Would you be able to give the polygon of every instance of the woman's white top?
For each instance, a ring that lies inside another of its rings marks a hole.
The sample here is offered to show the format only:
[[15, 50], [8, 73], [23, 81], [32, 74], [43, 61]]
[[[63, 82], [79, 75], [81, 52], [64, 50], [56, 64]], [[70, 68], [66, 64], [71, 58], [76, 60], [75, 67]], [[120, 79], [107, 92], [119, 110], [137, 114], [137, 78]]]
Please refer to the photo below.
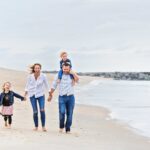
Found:
[[45, 90], [46, 88], [49, 92], [50, 91], [50, 87], [48, 81], [48, 80], [45, 74], [41, 73], [39, 77], [38, 77], [36, 81], [34, 74], [30, 74], [27, 79], [26, 88], [25, 86], [25, 91], [28, 92], [29, 97], [31, 97], [35, 95], [36, 98], [40, 97], [44, 95]]

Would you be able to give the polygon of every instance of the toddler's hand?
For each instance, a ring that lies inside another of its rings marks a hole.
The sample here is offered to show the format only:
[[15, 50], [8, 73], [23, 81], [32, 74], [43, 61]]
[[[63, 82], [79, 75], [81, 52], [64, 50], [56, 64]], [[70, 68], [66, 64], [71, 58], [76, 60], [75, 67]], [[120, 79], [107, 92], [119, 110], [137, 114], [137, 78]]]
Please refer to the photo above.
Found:
[[72, 75], [76, 73], [72, 70], [70, 70], [70, 74], [72, 74]]

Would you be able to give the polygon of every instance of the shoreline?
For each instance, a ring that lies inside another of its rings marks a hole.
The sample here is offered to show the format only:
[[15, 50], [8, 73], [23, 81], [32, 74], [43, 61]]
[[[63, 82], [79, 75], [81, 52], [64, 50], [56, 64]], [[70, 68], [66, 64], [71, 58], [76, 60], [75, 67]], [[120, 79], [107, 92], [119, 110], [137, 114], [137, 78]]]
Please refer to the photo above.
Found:
[[111, 115], [112, 111], [106, 107], [102, 106], [93, 105], [83, 104], [76, 103], [77, 106], [80, 107], [95, 108], [100, 109], [100, 111], [103, 111], [106, 115], [104, 119], [106, 120], [110, 120], [113, 121], [118, 124], [124, 126], [128, 127], [126, 128], [128, 129], [135, 134], [139, 136], [141, 136], [146, 139], [149, 140], [150, 140], [150, 137], [143, 135], [141, 131], [136, 128], [133, 127], [128, 123], [122, 120], [116, 118], [112, 118]]

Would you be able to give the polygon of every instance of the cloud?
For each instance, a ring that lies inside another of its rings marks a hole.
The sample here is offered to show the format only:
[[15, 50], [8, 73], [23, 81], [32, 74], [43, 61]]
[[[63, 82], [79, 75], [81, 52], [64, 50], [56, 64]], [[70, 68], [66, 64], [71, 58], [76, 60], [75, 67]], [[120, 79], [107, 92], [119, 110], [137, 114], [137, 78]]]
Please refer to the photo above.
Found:
[[149, 70], [148, 64], [150, 63], [149, 57], [150, 55], [150, 45], [149, 41], [150, 37], [150, 22], [149, 17], [150, 13], [149, 6], [150, 2], [145, 0], [142, 1], [138, 0], [92, 0], [54, 0], [56, 1], [48, 0], [21, 0], [23, 1], [15, 0], [6, 0], [1, 2], [0, 9], [0, 16], [1, 20], [0, 29], [0, 55], [3, 56], [0, 60], [0, 66], [20, 69], [24, 68], [29, 64], [37, 61], [42, 63], [45, 68], [50, 70], [59, 69], [59, 52], [64, 49], [67, 50], [76, 70], [85, 71], [117, 70], [145, 70]]

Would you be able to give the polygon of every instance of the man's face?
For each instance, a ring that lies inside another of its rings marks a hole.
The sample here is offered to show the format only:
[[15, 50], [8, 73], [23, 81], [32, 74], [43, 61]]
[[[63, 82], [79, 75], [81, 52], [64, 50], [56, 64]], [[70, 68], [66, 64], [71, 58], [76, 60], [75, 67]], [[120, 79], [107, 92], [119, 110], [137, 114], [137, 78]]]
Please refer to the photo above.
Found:
[[62, 70], [63, 68], [63, 73], [68, 74], [70, 73], [70, 66], [63, 66]]

